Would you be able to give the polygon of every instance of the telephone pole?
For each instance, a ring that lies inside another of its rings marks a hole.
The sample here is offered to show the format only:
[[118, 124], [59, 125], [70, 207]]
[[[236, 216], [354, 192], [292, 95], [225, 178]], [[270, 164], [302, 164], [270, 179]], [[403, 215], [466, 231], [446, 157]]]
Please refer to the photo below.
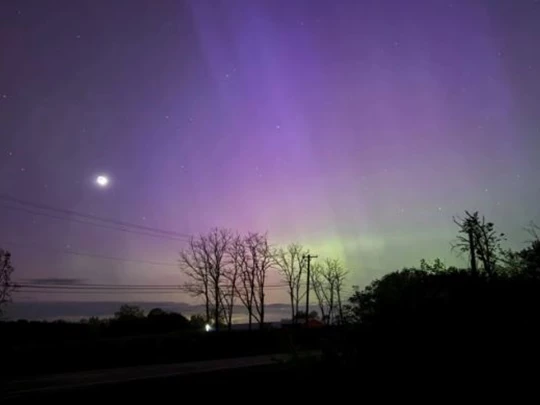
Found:
[[308, 254], [302, 257], [303, 261], [307, 259], [307, 281], [306, 300], [306, 304], [305, 317], [306, 327], [307, 327], [309, 319], [309, 303], [310, 281], [310, 267], [311, 259], [317, 258], [319, 256]]

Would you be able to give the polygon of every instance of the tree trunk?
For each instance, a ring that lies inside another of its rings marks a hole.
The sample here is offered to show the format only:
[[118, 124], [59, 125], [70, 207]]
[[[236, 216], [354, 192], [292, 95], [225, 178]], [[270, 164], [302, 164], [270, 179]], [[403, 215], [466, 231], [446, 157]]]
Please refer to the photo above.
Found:
[[343, 322], [343, 314], [341, 298], [341, 292], [339, 288], [338, 288], [336, 292], [337, 296], [338, 304], [338, 313], [339, 319], [338, 323], [340, 326]]
[[215, 330], [219, 332], [220, 326], [220, 321], [219, 323], [220, 313], [220, 290], [218, 284], [219, 283], [216, 283], [215, 290], [215, 301], [214, 314]]
[[260, 329], [263, 329], [264, 327], [265, 308], [265, 304], [264, 302], [265, 296], [264, 298], [264, 293], [261, 293], [260, 298]]
[[478, 271], [477, 270], [476, 258], [475, 245], [473, 231], [472, 229], [469, 229], [468, 235], [469, 239], [469, 247], [471, 266], [471, 271], [473, 275], [477, 275]]
[[295, 313], [294, 300], [294, 296], [292, 292], [291, 292], [290, 296], [291, 312], [291, 320], [294, 325], [296, 323], [295, 318]]

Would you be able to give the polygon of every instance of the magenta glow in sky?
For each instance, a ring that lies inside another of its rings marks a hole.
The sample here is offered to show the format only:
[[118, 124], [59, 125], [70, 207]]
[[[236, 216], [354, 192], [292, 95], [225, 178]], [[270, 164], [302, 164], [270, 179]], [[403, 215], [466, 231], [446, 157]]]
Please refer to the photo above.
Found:
[[[275, 243], [302, 242], [312, 247], [316, 254], [342, 257], [351, 271], [351, 283], [365, 283], [386, 272], [433, 257], [456, 261], [448, 245], [456, 233], [451, 216], [478, 209], [508, 234], [516, 247], [527, 238], [521, 227], [539, 218], [538, 159], [540, 132], [540, 4], [532, 0], [439, 1], [195, 0], [191, 1], [122, 2], [11, 2], [2, 4], [0, 90], [1, 153], [0, 176], [5, 192], [20, 198], [189, 234], [203, 232], [214, 226], [268, 232]], [[139, 259], [175, 263], [181, 244], [97, 229], [1, 210], [0, 242], [9, 240]], [[182, 283], [175, 267], [163, 268], [43, 252], [30, 256], [27, 249], [12, 248], [18, 278], [69, 277], [104, 283]], [[92, 182], [105, 169], [115, 180], [104, 190], [98, 190]]]

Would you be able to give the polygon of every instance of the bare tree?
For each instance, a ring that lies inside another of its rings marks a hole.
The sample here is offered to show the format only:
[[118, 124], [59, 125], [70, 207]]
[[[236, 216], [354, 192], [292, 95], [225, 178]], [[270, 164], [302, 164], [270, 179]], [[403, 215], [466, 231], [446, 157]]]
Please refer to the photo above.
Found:
[[202, 235], [196, 238], [192, 238], [187, 249], [181, 252], [181, 269], [190, 279], [191, 283], [186, 284], [187, 289], [195, 296], [202, 296], [205, 302], [206, 315], [208, 319], [213, 319], [216, 330], [219, 330], [221, 321], [225, 312], [224, 307], [224, 293], [221, 289], [227, 269], [227, 252], [232, 239], [232, 233], [228, 230], [215, 228], [206, 235]]
[[212, 317], [211, 310], [211, 298], [209, 274], [210, 262], [206, 256], [202, 247], [201, 238], [191, 237], [187, 248], [180, 252], [180, 270], [189, 278], [189, 282], [185, 283], [185, 287], [190, 294], [195, 297], [202, 297], [205, 307], [205, 322], [209, 323]]
[[303, 256], [308, 254], [300, 244], [289, 244], [285, 249], [281, 248], [275, 253], [275, 258], [277, 269], [287, 286], [291, 309], [291, 318], [294, 323], [297, 323], [298, 317], [300, 303], [306, 292], [301, 289], [306, 270], [306, 261], [303, 260]]
[[248, 313], [249, 330], [251, 330], [254, 317], [255, 281], [251, 269], [252, 269], [250, 255], [246, 245], [244, 237], [237, 235], [233, 240], [229, 249], [232, 265], [235, 269], [237, 275], [237, 279], [235, 284], [237, 296], [245, 307]]
[[459, 233], [456, 241], [452, 247], [463, 253], [468, 253], [471, 260], [471, 271], [477, 272], [477, 259], [481, 264], [484, 271], [488, 276], [493, 276], [497, 270], [497, 265], [502, 252], [501, 244], [505, 239], [504, 233], [496, 233], [493, 222], [486, 222], [485, 217], [480, 217], [478, 212], [470, 213], [467, 210], [465, 219], [458, 218], [454, 218], [454, 222], [459, 228]]
[[0, 249], [0, 317], [3, 313], [3, 306], [7, 303], [11, 302], [11, 294], [14, 288], [14, 286], [11, 281], [11, 276], [14, 270], [14, 269], [11, 263], [11, 253], [5, 250]]
[[337, 320], [339, 324], [343, 323], [344, 315], [343, 308], [342, 295], [343, 289], [348, 273], [344, 268], [342, 264], [339, 260], [335, 260], [329, 259], [326, 264], [329, 271], [330, 276], [332, 280], [332, 286], [335, 292], [335, 298], [337, 309], [337, 314], [338, 318]]
[[325, 267], [321, 263], [316, 263], [311, 267], [310, 278], [311, 288], [315, 295], [320, 312], [321, 320], [328, 324], [333, 304], [330, 300], [330, 290], [326, 284], [324, 275], [325, 271]]
[[321, 319], [327, 324], [332, 324], [336, 322], [341, 323], [343, 318], [343, 310], [341, 298], [343, 285], [347, 274], [339, 260], [333, 259], [326, 259], [323, 264], [315, 264], [312, 269], [311, 274], [311, 284], [317, 300], [321, 314]]
[[232, 320], [236, 299], [241, 298], [239, 292], [239, 287], [240, 277], [245, 266], [245, 258], [243, 254], [243, 240], [241, 236], [237, 234], [231, 237], [227, 250], [228, 258], [228, 262], [224, 269], [223, 277], [224, 281], [222, 288], [223, 307], [224, 317], [227, 323], [228, 330], [232, 330]]
[[259, 327], [262, 329], [264, 325], [265, 315], [265, 285], [268, 272], [274, 265], [274, 257], [272, 249], [269, 243], [267, 234], [251, 233], [245, 238], [245, 244], [249, 257], [246, 277], [251, 288], [251, 294], [253, 298], [252, 305], [255, 310], [253, 313], [255, 318], [259, 324]]

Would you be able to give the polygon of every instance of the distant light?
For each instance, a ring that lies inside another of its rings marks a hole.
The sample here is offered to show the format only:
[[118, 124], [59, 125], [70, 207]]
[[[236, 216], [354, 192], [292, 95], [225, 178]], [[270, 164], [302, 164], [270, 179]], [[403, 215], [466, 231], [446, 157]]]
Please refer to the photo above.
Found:
[[210, 332], [211, 330], [211, 325], [207, 324], [205, 326], [205, 330], [206, 332]]
[[101, 175], [97, 177], [96, 180], [97, 185], [101, 187], [105, 187], [109, 184], [109, 180], [108, 177]]

